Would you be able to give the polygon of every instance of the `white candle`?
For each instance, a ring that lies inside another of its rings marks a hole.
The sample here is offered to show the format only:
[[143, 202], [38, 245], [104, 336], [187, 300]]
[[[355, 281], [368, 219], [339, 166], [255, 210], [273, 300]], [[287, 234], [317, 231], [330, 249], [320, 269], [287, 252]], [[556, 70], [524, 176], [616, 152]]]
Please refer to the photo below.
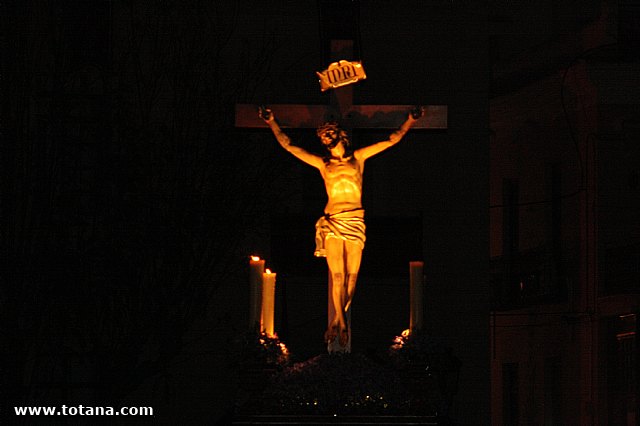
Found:
[[267, 269], [263, 275], [262, 310], [262, 325], [261, 329], [269, 336], [274, 336], [274, 318], [275, 296], [275, 292], [276, 274]]
[[251, 256], [250, 261], [249, 292], [249, 329], [253, 331], [260, 327], [261, 317], [260, 319], [261, 311], [262, 279], [264, 269], [265, 261], [260, 259], [258, 256]]
[[423, 325], [423, 307], [424, 285], [424, 278], [423, 271], [424, 263], [421, 261], [410, 261], [410, 328], [411, 332], [422, 329]]

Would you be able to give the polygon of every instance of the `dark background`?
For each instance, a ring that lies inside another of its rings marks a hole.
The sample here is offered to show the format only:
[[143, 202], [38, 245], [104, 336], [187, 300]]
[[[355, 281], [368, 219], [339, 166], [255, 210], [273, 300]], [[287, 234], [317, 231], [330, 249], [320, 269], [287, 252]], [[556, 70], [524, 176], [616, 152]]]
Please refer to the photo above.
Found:
[[[448, 131], [412, 131], [400, 145], [367, 163], [364, 202], [370, 227], [358, 295], [354, 305], [354, 352], [382, 352], [408, 324], [408, 262], [423, 257], [427, 279], [426, 322], [429, 332], [450, 346], [463, 365], [452, 416], [462, 424], [489, 423], [488, 318], [488, 61], [486, 8], [482, 2], [444, 1], [383, 1], [360, 4], [358, 21], [339, 21], [344, 2], [30, 1], [3, 3], [3, 122], [5, 195], [2, 205], [2, 228], [6, 259], [0, 296], [5, 400], [21, 405], [154, 406], [157, 420], [192, 422], [202, 417], [215, 421], [231, 409], [236, 388], [234, 339], [246, 330], [248, 255], [261, 254], [278, 274], [277, 331], [300, 359], [321, 353], [326, 291], [322, 261], [312, 259], [313, 225], [326, 200], [318, 173], [282, 151], [268, 131], [234, 128], [234, 103], [277, 103], [328, 104], [328, 94], [321, 94], [314, 71], [326, 68], [329, 38], [352, 37], [369, 77], [354, 87], [355, 104], [448, 104]], [[388, 132], [354, 131], [354, 143], [359, 147], [388, 137]], [[294, 141], [313, 150], [314, 130], [291, 130]], [[309, 269], [287, 259], [308, 255]]]

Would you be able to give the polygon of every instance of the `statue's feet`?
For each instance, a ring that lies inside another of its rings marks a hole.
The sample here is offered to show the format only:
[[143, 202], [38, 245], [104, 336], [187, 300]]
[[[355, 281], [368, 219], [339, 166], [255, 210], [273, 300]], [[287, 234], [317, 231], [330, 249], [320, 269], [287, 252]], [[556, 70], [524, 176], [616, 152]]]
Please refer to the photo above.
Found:
[[332, 325], [326, 330], [324, 335], [324, 339], [326, 343], [332, 343], [336, 338], [338, 334], [338, 326], [336, 325]]
[[340, 330], [339, 338], [339, 342], [342, 347], [346, 346], [349, 340], [349, 333], [348, 329], [345, 328]]

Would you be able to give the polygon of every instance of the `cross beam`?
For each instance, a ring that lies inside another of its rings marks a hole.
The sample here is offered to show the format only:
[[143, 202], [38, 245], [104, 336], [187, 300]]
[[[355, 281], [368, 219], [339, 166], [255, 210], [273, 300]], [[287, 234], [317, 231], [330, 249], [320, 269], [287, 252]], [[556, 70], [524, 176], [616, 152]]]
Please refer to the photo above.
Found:
[[[342, 127], [352, 129], [396, 129], [405, 121], [408, 113], [415, 105], [353, 105], [342, 112], [340, 107], [317, 105], [289, 104], [269, 104], [268, 106], [274, 113], [281, 127], [286, 128], [316, 128], [328, 121], [337, 121]], [[447, 105], [431, 105], [425, 107], [425, 115], [414, 124], [412, 129], [447, 129]], [[253, 104], [236, 104], [235, 127], [250, 128], [267, 128], [266, 123], [258, 117], [257, 112], [258, 106]], [[333, 89], [336, 90], [344, 90], [345, 88]]]
[[[406, 120], [408, 112], [416, 105], [353, 105], [353, 85], [332, 89], [330, 105], [272, 104], [267, 105], [274, 113], [281, 127], [286, 128], [315, 128], [328, 121], [336, 121], [345, 129], [396, 129]], [[447, 129], [447, 105], [442, 105], [425, 106], [425, 115], [413, 124], [412, 129]], [[235, 126], [243, 128], [264, 128], [269, 127], [257, 116], [257, 105], [249, 104], [236, 104]], [[334, 58], [345, 59], [350, 59], [353, 51], [353, 40], [332, 40], [332, 53]]]

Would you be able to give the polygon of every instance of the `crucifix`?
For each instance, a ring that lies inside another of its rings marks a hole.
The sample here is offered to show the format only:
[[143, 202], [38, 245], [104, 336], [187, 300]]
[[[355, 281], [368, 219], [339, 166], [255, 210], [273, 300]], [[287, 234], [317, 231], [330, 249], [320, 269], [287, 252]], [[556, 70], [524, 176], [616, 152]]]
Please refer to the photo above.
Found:
[[[315, 105], [283, 104], [269, 105], [269, 111], [278, 118], [278, 124], [284, 128], [318, 128], [327, 122], [339, 122], [341, 127], [349, 129], [397, 129], [405, 121], [408, 111], [416, 107], [412, 105], [353, 105], [353, 86], [342, 86], [331, 91], [330, 105]], [[336, 313], [333, 275], [330, 270], [328, 284], [328, 327], [329, 339], [326, 334], [329, 352], [351, 352], [351, 332], [350, 327], [351, 307], [349, 302], [345, 315], [348, 339], [344, 340], [331, 335], [331, 329], [336, 327]], [[236, 104], [235, 127], [248, 128], [258, 128], [271, 127], [280, 143], [284, 146], [289, 142], [283, 143], [278, 135], [279, 126], [274, 126], [268, 119], [257, 115], [258, 106], [252, 104]], [[422, 106], [425, 114], [410, 122], [413, 129], [447, 129], [447, 106], [441, 105]], [[337, 60], [351, 57], [353, 50], [353, 40], [331, 40], [332, 60]], [[295, 154], [304, 161], [310, 162]], [[327, 179], [323, 171], [326, 185]], [[343, 331], [338, 329], [337, 334]]]

